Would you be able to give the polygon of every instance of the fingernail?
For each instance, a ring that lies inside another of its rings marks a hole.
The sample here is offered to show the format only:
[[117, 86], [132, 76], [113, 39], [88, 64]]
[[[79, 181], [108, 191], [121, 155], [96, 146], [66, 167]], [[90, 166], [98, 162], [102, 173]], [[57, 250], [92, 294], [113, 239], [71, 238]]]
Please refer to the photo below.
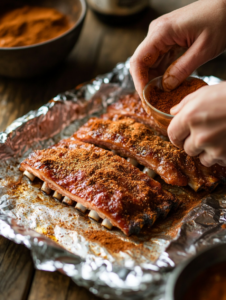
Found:
[[175, 76], [171, 75], [165, 75], [167, 76], [163, 76], [163, 78], [162, 85], [164, 90], [166, 91], [170, 91], [174, 89], [178, 86], [180, 82], [179, 81]]

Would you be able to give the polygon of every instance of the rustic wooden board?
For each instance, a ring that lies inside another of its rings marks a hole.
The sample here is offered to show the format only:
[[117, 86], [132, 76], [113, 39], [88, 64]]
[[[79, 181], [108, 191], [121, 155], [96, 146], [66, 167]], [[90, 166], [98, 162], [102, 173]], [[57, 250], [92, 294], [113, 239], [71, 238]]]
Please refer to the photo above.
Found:
[[57, 272], [52, 273], [50, 272], [36, 271], [31, 289], [28, 300], [35, 300], [39, 299], [46, 300], [83, 300], [87, 299], [92, 300], [96, 300], [100, 299], [92, 294], [86, 289], [78, 286], [71, 280], [66, 276]]
[[18, 245], [0, 236], [0, 300], [23, 300], [27, 299], [27, 297], [33, 277], [34, 269], [32, 260], [30, 254], [29, 250], [23, 245]]
[[89, 292], [87, 289], [79, 287], [71, 280], [70, 283], [67, 295], [66, 300], [87, 300], [85, 299], [93, 300], [97, 300], [101, 298], [97, 297]]
[[39, 299], [46, 300], [65, 300], [66, 298], [69, 285], [70, 281], [70, 278], [58, 272], [51, 273], [53, 272], [36, 271], [31, 289], [28, 299], [29, 300], [35, 300]]

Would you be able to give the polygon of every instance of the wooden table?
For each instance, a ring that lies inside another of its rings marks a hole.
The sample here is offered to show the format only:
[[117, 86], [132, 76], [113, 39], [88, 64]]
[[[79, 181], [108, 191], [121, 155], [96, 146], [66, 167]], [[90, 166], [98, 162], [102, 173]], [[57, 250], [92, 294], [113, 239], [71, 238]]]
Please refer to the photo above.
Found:
[[[0, 78], [0, 131], [2, 131], [17, 118], [23, 115], [29, 111], [37, 109], [44, 104], [54, 96], [60, 92], [74, 88], [77, 85], [94, 77], [99, 74], [110, 71], [118, 62], [124, 61], [131, 56], [138, 45], [143, 39], [147, 32], [149, 22], [156, 17], [156, 13], [150, 9], [145, 13], [141, 19], [134, 24], [126, 26], [109, 26], [99, 21], [93, 13], [89, 11], [78, 43], [68, 59], [60, 66], [45, 76], [33, 79], [21, 80]], [[54, 300], [88, 300], [99, 299], [86, 290], [75, 285], [68, 277], [56, 272], [52, 273], [35, 270], [30, 254], [29, 250], [22, 245], [18, 245], [0, 236], [0, 300], [45, 300], [49, 299]], [[222, 66], [225, 62], [225, 58], [221, 57], [205, 65], [199, 71], [201, 75], [214, 75], [226, 79], [226, 70]]]

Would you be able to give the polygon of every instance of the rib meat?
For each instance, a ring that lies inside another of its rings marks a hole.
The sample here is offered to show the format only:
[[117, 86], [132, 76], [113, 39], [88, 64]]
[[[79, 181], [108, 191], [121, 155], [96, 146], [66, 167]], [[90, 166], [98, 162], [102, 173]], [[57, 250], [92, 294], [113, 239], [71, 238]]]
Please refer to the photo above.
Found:
[[219, 164], [216, 164], [212, 166], [211, 169], [215, 177], [216, 177], [222, 182], [225, 184], [226, 182], [226, 167], [218, 165]]
[[182, 150], [177, 148], [169, 142], [163, 140], [158, 136], [155, 135], [148, 127], [143, 124], [139, 123], [132, 119], [121, 115], [104, 115], [103, 119], [99, 119], [95, 118], [91, 119], [74, 134], [74, 137], [82, 141], [92, 143], [96, 145], [108, 147], [107, 148], [115, 151], [120, 155], [135, 159], [142, 165], [157, 172], [166, 183], [179, 186], [184, 186], [189, 185], [196, 191], [203, 189], [213, 189], [219, 183], [219, 179], [213, 172], [211, 168], [207, 168], [202, 165], [197, 157], [190, 157]]
[[73, 138], [63, 140], [56, 145], [48, 149], [35, 151], [26, 159], [21, 164], [21, 170], [29, 172], [41, 179], [53, 190], [68, 198], [81, 204], [89, 210], [93, 210], [103, 219], [107, 218], [115, 226], [121, 229], [126, 235], [135, 234], [139, 234], [141, 228], [145, 225], [151, 226], [158, 217], [166, 215], [170, 209], [177, 206], [179, 202], [173, 195], [166, 191], [162, 190], [161, 184], [150, 178], [125, 160], [109, 151], [79, 141]]
[[156, 126], [153, 117], [147, 114], [145, 110], [142, 105], [142, 101], [137, 93], [132, 93], [134, 94], [129, 94], [122, 97], [115, 103], [111, 104], [107, 109], [108, 113], [113, 115], [117, 114], [121, 114], [125, 116], [129, 117], [139, 122], [144, 124], [154, 130], [156, 134], [166, 135], [164, 131], [162, 132], [160, 128]]

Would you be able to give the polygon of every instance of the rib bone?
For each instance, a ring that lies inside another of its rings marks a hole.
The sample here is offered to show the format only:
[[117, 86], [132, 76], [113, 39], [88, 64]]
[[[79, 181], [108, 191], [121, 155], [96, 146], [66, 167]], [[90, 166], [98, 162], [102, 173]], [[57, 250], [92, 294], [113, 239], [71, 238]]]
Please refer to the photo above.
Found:
[[83, 204], [77, 203], [75, 207], [76, 208], [80, 211], [84, 213], [86, 213], [84, 212], [88, 209], [82, 205]]
[[112, 226], [111, 222], [107, 219], [104, 219], [102, 223], [101, 224], [101, 225], [110, 230], [111, 230], [113, 226]]
[[25, 176], [31, 181], [34, 181], [35, 177], [34, 175], [26, 170], [25, 170], [23, 174]]
[[146, 167], [143, 169], [143, 173], [147, 174], [150, 178], [154, 178], [156, 176], [156, 172], [155, 172], [152, 170]]
[[69, 198], [70, 197], [65, 196], [62, 201], [62, 202], [71, 206], [74, 205], [74, 201]]
[[127, 158], [127, 161], [136, 167], [138, 164], [137, 160], [136, 160], [132, 158]]
[[100, 218], [96, 211], [92, 210], [91, 210], [88, 215], [88, 216], [98, 222]]
[[53, 197], [60, 201], [61, 200], [63, 196], [61, 194], [56, 191], [55, 191], [53, 195]]
[[50, 194], [52, 190], [49, 188], [47, 183], [45, 182], [44, 182], [41, 188], [41, 190], [45, 192], [45, 193], [49, 195]]

